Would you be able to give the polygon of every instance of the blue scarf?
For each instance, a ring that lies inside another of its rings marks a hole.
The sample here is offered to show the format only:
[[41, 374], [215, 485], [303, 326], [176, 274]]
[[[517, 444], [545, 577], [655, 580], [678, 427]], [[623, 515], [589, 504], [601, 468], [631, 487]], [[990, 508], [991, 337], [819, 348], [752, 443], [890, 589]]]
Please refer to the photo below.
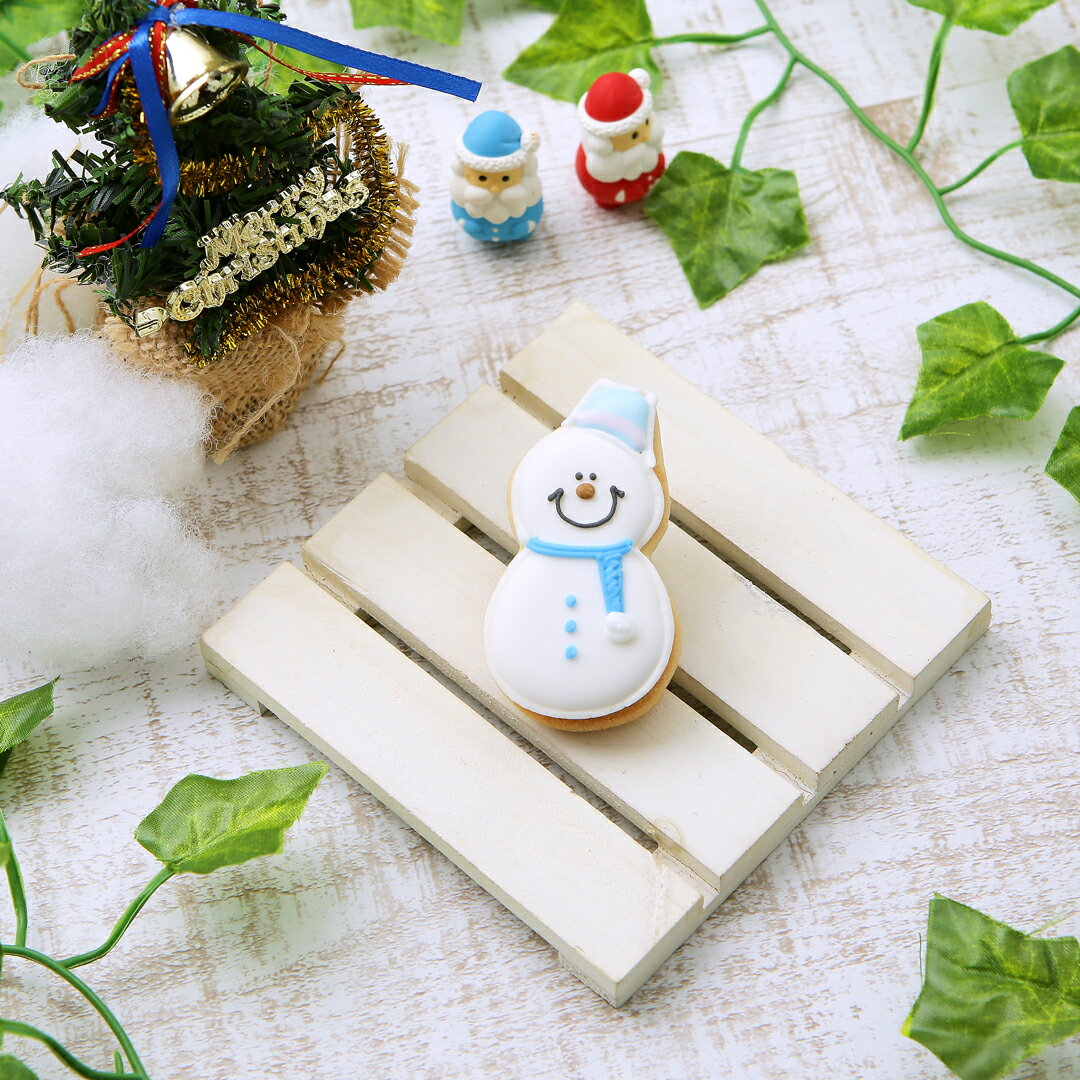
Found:
[[597, 561], [606, 612], [623, 612], [623, 556], [633, 549], [633, 541], [629, 539], [606, 546], [576, 546], [556, 544], [533, 537], [525, 543], [529, 550], [544, 555], [566, 558], [591, 558]]

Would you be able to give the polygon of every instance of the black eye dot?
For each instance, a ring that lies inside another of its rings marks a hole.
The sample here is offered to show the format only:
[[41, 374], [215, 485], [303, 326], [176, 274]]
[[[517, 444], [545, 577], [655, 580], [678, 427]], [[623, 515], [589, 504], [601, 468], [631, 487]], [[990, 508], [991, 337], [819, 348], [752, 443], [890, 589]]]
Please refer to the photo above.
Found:
[[635, 130], [632, 134], [632, 140], [637, 140], [639, 136], [639, 133]]
[[597, 477], [595, 473], [590, 473], [589, 476], [590, 481], [594, 481], [598, 478]]
[[575, 479], [579, 481], [583, 480], [583, 473], [579, 472], [575, 474]]
[[510, 179], [509, 175], [505, 175], [501, 178], [504, 183], [508, 183]]
[[479, 174], [478, 179], [482, 182], [486, 181], [488, 179], [486, 175], [480, 175]]

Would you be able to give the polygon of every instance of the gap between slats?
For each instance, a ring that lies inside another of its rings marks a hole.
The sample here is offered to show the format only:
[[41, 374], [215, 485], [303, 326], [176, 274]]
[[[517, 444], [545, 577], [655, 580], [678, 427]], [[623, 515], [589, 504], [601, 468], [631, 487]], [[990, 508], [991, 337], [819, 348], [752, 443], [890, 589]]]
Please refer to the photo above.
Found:
[[[769, 763], [817, 794], [831, 786], [868, 749], [868, 741], [888, 729], [897, 712], [897, 692], [759, 589], [675, 524], [670, 526], [653, 558], [684, 622], [683, 653], [674, 681], [761, 748]], [[482, 386], [415, 444], [405, 455], [406, 474], [505, 548], [518, 546], [510, 531], [506, 498], [506, 482], [520, 457], [551, 429], [490, 387]], [[717, 670], [726, 672], [718, 683]]]
[[649, 854], [413, 664], [301, 571], [288, 564], [279, 567], [206, 633], [201, 641], [208, 669], [246, 701], [273, 712], [343, 768], [556, 948], [570, 970], [614, 1004], [622, 1004], [705, 917], [711, 896], [660, 852]]
[[[720, 893], [727, 894], [803, 816], [803, 793], [668, 693], [646, 718], [610, 731], [567, 733], [543, 726], [509, 704], [495, 686], [484, 660], [480, 640], [483, 607], [501, 572], [501, 563], [387, 476], [376, 480], [304, 545], [304, 563], [315, 578], [352, 609], [362, 608], [517, 730], [658, 842]], [[724, 806], [737, 817], [725, 820]]]
[[500, 373], [500, 387], [524, 409], [554, 427], [596, 378], [604, 376], [657, 391], [672, 491], [672, 517], [708, 538], [745, 573], [787, 598], [802, 613], [849, 646], [866, 668], [883, 675], [912, 699], [917, 699], [988, 626], [990, 611], [989, 599], [891, 527], [805, 467], [586, 306], [576, 303], [507, 363]]
[[[503, 721], [423, 655], [365, 610], [357, 609], [354, 615], [371, 628], [430, 677], [434, 679], [521, 750], [528, 754], [578, 796], [607, 818], [649, 853], [658, 849], [657, 840], [641, 829], [570, 773], [555, 762], [528, 739]], [[318, 584], [335, 596], [330, 582], [317, 580]], [[339, 600], [352, 607], [343, 597], [337, 596]]]

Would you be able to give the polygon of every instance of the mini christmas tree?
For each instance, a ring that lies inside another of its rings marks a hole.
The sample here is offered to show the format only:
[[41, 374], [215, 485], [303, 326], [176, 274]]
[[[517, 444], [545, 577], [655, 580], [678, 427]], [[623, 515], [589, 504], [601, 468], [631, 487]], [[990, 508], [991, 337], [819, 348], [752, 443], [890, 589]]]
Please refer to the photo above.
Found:
[[[20, 178], [0, 194], [27, 219], [45, 253], [44, 266], [94, 285], [111, 315], [105, 332], [141, 365], [176, 374], [197, 365], [216, 369], [206, 387], [224, 405], [218, 441], [255, 441], [284, 399], [295, 398], [331, 335], [318, 325], [313, 348], [298, 348], [296, 337], [353, 296], [390, 284], [400, 267], [412, 229], [412, 186], [401, 180], [379, 120], [351, 86], [357, 83], [410, 81], [474, 98], [478, 85], [415, 65], [356, 51], [301, 33], [302, 45], [318, 42], [324, 61], [361, 56], [400, 76], [313, 74], [315, 78], [295, 78], [278, 94], [266, 79], [244, 79], [249, 57], [266, 53], [250, 34], [283, 40], [278, 4], [246, 0], [167, 0], [149, 8], [145, 0], [85, 0], [82, 19], [70, 33], [71, 58], [41, 65], [44, 111], [76, 132], [93, 134], [99, 145], [54, 158], [55, 168], [43, 179]], [[272, 343], [261, 339], [270, 325], [286, 333], [288, 376], [262, 370], [254, 380], [273, 397], [230, 384], [235, 367], [246, 370]], [[143, 36], [142, 79], [136, 55], [140, 22]], [[157, 86], [145, 75], [152, 58]], [[307, 370], [296, 377], [298, 351]], [[228, 19], [243, 29], [223, 28]]]

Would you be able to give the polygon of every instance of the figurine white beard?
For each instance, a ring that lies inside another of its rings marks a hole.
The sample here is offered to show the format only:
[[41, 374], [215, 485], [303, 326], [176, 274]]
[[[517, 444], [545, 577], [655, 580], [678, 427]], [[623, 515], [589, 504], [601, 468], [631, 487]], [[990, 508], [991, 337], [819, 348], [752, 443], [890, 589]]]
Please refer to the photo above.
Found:
[[532, 153], [526, 161], [522, 180], [517, 184], [495, 191], [466, 182], [463, 164], [456, 159], [452, 164], [450, 192], [453, 201], [466, 209], [473, 218], [481, 218], [495, 225], [502, 224], [511, 218], [519, 217], [540, 200], [542, 194], [536, 155]]
[[634, 145], [623, 151], [614, 150], [612, 138], [592, 134], [586, 131], [582, 131], [582, 144], [585, 150], [585, 167], [590, 176], [603, 183], [612, 183], [622, 180], [635, 180], [644, 173], [648, 173], [655, 169], [660, 159], [664, 129], [659, 119], [653, 113], [651, 120], [649, 140]]

